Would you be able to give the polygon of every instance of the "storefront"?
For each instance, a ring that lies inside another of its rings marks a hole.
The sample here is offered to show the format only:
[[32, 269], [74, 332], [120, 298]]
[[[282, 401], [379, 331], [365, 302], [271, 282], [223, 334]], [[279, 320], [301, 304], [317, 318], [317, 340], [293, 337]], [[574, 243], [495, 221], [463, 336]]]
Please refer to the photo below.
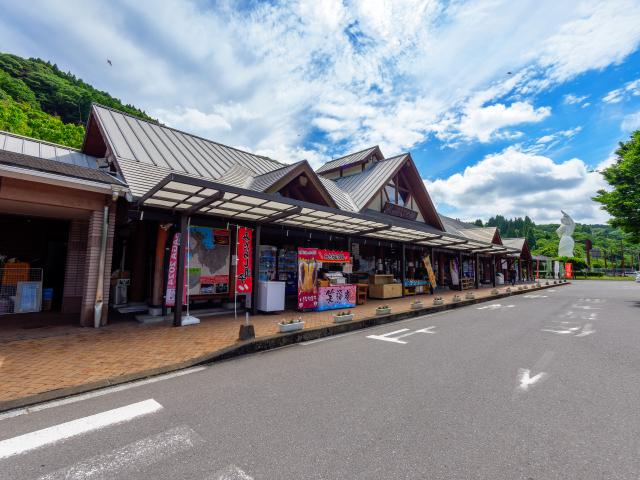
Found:
[[111, 175], [98, 169], [97, 159], [75, 150], [6, 133], [0, 131], [0, 229], [3, 233], [0, 240], [0, 322], [4, 325], [16, 325], [20, 328], [33, 328], [54, 323], [66, 323], [92, 326], [106, 322], [109, 296], [109, 280], [115, 212], [115, 201], [127, 191], [123, 182]]

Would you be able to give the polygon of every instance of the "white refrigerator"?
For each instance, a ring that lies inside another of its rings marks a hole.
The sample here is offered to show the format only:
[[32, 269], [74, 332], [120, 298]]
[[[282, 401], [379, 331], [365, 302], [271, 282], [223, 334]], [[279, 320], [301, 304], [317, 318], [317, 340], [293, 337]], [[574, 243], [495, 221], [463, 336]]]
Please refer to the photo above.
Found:
[[258, 290], [257, 309], [264, 312], [283, 311], [285, 307], [285, 290], [286, 282], [280, 281], [258, 281]]

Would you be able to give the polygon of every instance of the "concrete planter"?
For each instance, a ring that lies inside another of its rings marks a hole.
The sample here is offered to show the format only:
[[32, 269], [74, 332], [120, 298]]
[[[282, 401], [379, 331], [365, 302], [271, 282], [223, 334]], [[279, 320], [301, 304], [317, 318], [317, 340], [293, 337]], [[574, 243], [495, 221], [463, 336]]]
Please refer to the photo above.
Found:
[[465, 295], [465, 299], [468, 300], [474, 300], [476, 298], [474, 294], [472, 293], [468, 293]]
[[342, 323], [350, 321], [354, 320], [353, 319], [353, 314], [349, 314], [347, 315], [333, 315], [334, 324], [335, 323]]
[[442, 305], [444, 304], [444, 300], [442, 299], [434, 299], [433, 301], [433, 305]]
[[376, 315], [387, 315], [391, 313], [391, 307], [383, 308], [378, 307], [377, 309], [376, 307]]
[[462, 298], [458, 296], [454, 296], [452, 300], [453, 303], [458, 303], [462, 301]]
[[300, 321], [300, 322], [289, 323], [285, 324], [279, 323], [278, 325], [280, 334], [281, 333], [285, 333], [294, 331], [301, 330], [304, 328], [304, 321]]
[[410, 307], [412, 310], [416, 310], [424, 308], [424, 305], [421, 300], [417, 302], [413, 302]]

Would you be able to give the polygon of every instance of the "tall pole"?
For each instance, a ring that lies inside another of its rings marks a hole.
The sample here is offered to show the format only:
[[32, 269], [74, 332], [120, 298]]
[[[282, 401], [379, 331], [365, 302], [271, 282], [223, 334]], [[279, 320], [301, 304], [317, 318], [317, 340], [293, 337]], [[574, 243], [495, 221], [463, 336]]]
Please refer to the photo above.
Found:
[[178, 247], [177, 273], [174, 312], [173, 326], [181, 326], [182, 322], [183, 294], [184, 288], [185, 250], [187, 223], [187, 218], [184, 213], [180, 213], [179, 222], [180, 241]]
[[254, 279], [254, 285], [252, 290], [251, 299], [251, 310], [253, 315], [257, 315], [257, 299], [259, 287], [259, 270], [260, 256], [259, 247], [260, 249], [261, 225], [257, 224], [255, 231], [254, 240], [255, 244], [254, 253], [254, 267], [253, 271]]
[[403, 243], [401, 246], [401, 251], [402, 255], [401, 260], [401, 273], [402, 293], [403, 298], [404, 296], [405, 287], [406, 281], [406, 245]]

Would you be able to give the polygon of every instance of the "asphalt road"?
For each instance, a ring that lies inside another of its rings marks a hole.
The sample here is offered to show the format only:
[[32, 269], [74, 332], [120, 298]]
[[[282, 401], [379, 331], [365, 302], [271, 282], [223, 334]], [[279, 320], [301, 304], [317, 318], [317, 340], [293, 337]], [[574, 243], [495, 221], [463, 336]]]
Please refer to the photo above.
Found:
[[629, 282], [577, 282], [572, 285], [499, 300], [236, 359], [190, 371], [183, 375], [96, 396], [13, 417], [0, 416], [0, 479], [92, 478], [221, 480], [242, 479], [637, 479], [640, 475], [640, 284]]

